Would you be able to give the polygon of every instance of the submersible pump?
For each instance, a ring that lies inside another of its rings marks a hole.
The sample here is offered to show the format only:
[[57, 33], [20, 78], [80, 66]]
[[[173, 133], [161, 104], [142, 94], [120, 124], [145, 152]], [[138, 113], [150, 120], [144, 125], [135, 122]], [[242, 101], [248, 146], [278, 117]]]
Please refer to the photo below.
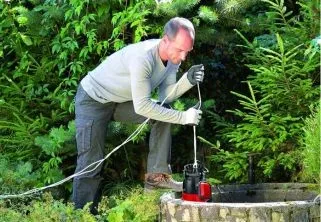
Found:
[[205, 179], [205, 175], [208, 171], [202, 164], [198, 163], [196, 164], [188, 164], [184, 166], [184, 174], [183, 187], [182, 200], [191, 201], [202, 202], [206, 202], [210, 200], [211, 200], [212, 194], [211, 190], [211, 186]]

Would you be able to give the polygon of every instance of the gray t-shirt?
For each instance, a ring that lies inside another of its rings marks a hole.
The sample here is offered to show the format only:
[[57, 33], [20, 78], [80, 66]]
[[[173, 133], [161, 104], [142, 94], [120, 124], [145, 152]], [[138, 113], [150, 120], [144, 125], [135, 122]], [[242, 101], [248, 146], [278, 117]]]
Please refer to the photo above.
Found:
[[89, 96], [95, 100], [102, 103], [113, 102], [120, 103], [128, 101], [133, 101], [135, 112], [140, 115], [153, 119], [161, 121], [182, 124], [186, 122], [182, 112], [165, 108], [157, 104], [151, 98], [151, 92], [158, 87], [159, 99], [162, 102], [169, 93], [177, 86], [176, 90], [172, 94], [166, 101], [168, 103], [179, 97], [193, 86], [189, 82], [185, 73], [180, 80], [176, 83], [176, 74], [180, 65], [173, 64], [169, 61], [165, 67], [159, 55], [158, 50], [160, 39], [152, 39], [129, 45], [109, 56], [96, 68], [85, 76], [81, 82], [82, 86]]

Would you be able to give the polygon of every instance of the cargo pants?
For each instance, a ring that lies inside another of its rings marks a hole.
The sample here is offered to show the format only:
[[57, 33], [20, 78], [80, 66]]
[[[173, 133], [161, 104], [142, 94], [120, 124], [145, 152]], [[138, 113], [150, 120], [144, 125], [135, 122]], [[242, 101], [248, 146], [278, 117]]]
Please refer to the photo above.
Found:
[[[132, 102], [117, 103], [111, 102], [104, 104], [96, 101], [89, 96], [79, 84], [75, 99], [75, 115], [77, 150], [78, 154], [77, 159], [76, 173], [80, 171], [93, 162], [103, 159], [106, 154], [104, 153], [105, 141], [107, 133], [107, 126], [110, 121], [140, 123], [147, 119], [135, 113]], [[147, 173], [171, 173], [170, 165], [171, 133], [171, 124], [153, 120], [151, 124], [151, 129], [149, 141], [149, 152], [147, 162]], [[87, 202], [93, 202], [92, 209], [96, 208], [100, 199], [99, 186], [102, 179], [100, 175], [102, 168], [102, 164], [96, 169], [89, 173], [75, 177], [73, 181], [73, 189], [72, 198], [76, 208], [82, 208]]]

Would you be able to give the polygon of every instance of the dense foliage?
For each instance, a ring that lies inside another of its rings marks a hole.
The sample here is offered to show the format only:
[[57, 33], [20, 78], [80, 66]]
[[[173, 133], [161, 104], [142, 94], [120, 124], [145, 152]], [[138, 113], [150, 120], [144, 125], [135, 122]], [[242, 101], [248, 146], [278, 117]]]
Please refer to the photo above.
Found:
[[[238, 30], [237, 32], [245, 42], [247, 65], [253, 72], [248, 75], [247, 85], [251, 94], [246, 95], [235, 92], [231, 92], [238, 97], [242, 109], [227, 110], [242, 119], [238, 124], [222, 124], [221, 120], [216, 120], [216, 124], [224, 126], [221, 130], [223, 140], [228, 141], [228, 145], [234, 147], [230, 149], [219, 149], [218, 155], [212, 155], [211, 159], [216, 162], [224, 162], [221, 169], [229, 180], [237, 179], [245, 182], [247, 178], [247, 164], [248, 155], [256, 154], [257, 176], [261, 182], [270, 181], [297, 181], [302, 168], [302, 149], [300, 141], [303, 137], [304, 118], [311, 113], [310, 106], [318, 102], [320, 89], [318, 80], [320, 69], [319, 60], [320, 56], [319, 51], [321, 47], [314, 43], [318, 37], [318, 30], [315, 18], [318, 6], [313, 2], [301, 2], [301, 11], [298, 17], [289, 17], [292, 12], [287, 12], [283, 2], [265, 0], [271, 5], [270, 20], [265, 24], [270, 32], [256, 38], [251, 43]], [[319, 148], [315, 146], [311, 148], [315, 154]], [[295, 38], [291, 37], [297, 32], [301, 34]], [[300, 27], [312, 27], [309, 29], [300, 29]]]
[[[11, 1], [0, 1], [0, 154], [0, 194], [18, 193], [55, 182], [74, 172], [76, 155], [73, 99], [78, 83], [85, 74], [99, 64], [104, 58], [128, 44], [150, 38], [160, 38], [164, 24], [172, 16], [188, 17], [196, 26], [196, 40], [194, 50], [180, 69], [180, 75], [193, 64], [204, 63], [207, 77], [201, 86], [203, 118], [197, 132], [202, 143], [198, 144], [198, 159], [205, 162], [210, 171], [210, 179], [213, 183], [226, 182], [243, 182], [247, 181], [248, 155], [255, 154], [257, 181], [266, 182], [297, 181], [320, 182], [320, 161], [316, 154], [320, 153], [320, 119], [319, 95], [320, 89], [320, 42], [319, 30], [320, 12], [320, 0], [285, 1], [279, 0], [229, 0], [219, 1], [175, 0], [162, 3], [152, 0], [109, 0], [91, 1], [87, 0], [45, 1], [33, 0]], [[104, 194], [110, 196], [101, 203], [101, 218], [89, 215], [87, 211], [74, 211], [71, 205], [64, 205], [62, 201], [57, 201], [48, 196], [30, 203], [30, 198], [23, 201], [5, 201], [0, 203], [0, 215], [6, 215], [7, 222], [15, 217], [22, 221], [26, 215], [38, 222], [46, 215], [51, 215], [58, 220], [62, 217], [78, 221], [113, 220], [118, 221], [145, 217], [156, 218], [156, 197], [140, 197], [140, 191], [133, 190], [127, 199], [120, 195], [124, 191], [128, 191], [144, 177], [148, 147], [149, 128], [145, 127], [141, 134], [106, 160], [103, 173]], [[180, 174], [183, 166], [193, 160], [192, 128], [185, 126], [173, 126], [172, 170]], [[109, 125], [106, 152], [110, 151], [136, 129], [136, 125], [115, 123]], [[197, 103], [197, 90], [192, 90], [172, 105], [179, 110], [184, 110]], [[68, 200], [72, 184], [66, 183], [52, 191], [54, 196]], [[152, 209], [149, 213], [141, 215], [143, 209]], [[18, 210], [4, 208], [17, 206]], [[46, 212], [42, 216], [38, 211]]]
[[99, 215], [93, 216], [89, 211], [89, 205], [87, 205], [82, 209], [75, 210], [73, 205], [70, 203], [65, 204], [62, 200], [56, 200], [48, 193], [46, 193], [36, 200], [31, 201], [28, 205], [18, 204], [11, 208], [6, 208], [4, 203], [0, 201], [0, 217], [2, 221], [16, 221], [27, 222], [50, 221], [58, 222], [65, 221], [90, 222], [102, 222], [107, 221], [111, 222], [134, 221], [156, 221], [159, 211], [158, 203], [161, 193], [155, 192], [144, 194], [142, 188], [134, 188], [129, 192], [125, 192], [120, 195], [103, 198], [99, 206]]

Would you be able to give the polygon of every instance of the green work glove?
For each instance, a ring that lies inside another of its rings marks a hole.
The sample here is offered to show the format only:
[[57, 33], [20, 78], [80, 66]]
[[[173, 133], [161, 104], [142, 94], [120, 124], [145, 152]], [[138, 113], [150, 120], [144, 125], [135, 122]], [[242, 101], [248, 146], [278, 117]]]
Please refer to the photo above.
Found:
[[194, 65], [189, 69], [187, 73], [187, 77], [189, 81], [192, 85], [194, 85], [203, 81], [204, 75], [204, 65], [202, 64], [198, 64], [200, 65]]

